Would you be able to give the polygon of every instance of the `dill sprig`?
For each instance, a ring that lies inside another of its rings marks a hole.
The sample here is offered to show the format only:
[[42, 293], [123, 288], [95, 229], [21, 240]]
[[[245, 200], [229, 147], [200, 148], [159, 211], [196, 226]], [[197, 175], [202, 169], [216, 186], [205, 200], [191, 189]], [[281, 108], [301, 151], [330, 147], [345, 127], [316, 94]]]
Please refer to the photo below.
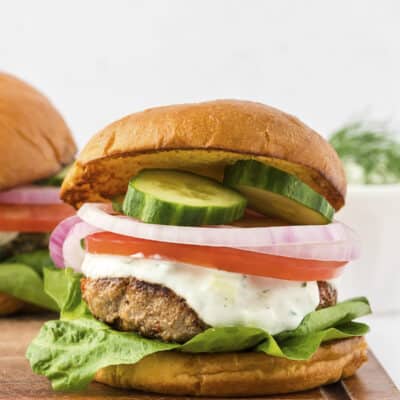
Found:
[[331, 137], [330, 142], [336, 150], [343, 162], [350, 182], [373, 184], [379, 183], [383, 184], [388, 183], [396, 183], [400, 182], [400, 144], [394, 137], [393, 133], [382, 124], [377, 124], [359, 121], [348, 124], [334, 133]]

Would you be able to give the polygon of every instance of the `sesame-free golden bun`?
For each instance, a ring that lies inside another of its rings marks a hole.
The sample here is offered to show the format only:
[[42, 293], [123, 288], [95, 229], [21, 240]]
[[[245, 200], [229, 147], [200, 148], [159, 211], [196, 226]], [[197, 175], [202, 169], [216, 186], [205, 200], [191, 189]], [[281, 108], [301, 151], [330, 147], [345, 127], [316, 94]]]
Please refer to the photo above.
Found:
[[255, 102], [231, 100], [219, 100], [203, 103], [177, 105], [155, 108], [133, 114], [113, 123], [94, 136], [84, 148], [63, 184], [62, 199], [78, 208], [85, 202], [105, 201], [115, 196], [125, 193], [130, 178], [145, 168], [169, 168], [186, 170], [221, 179], [226, 165], [241, 159], [254, 159], [294, 174], [326, 198], [337, 211], [344, 205], [346, 190], [346, 179], [342, 165], [335, 151], [329, 143], [313, 130], [294, 117], [274, 108]]
[[367, 360], [367, 345], [362, 336], [323, 344], [309, 361], [296, 361], [270, 356], [257, 352], [222, 353], [206, 354], [192, 354], [172, 351], [155, 353], [132, 365], [120, 365], [107, 367], [97, 372], [95, 379], [98, 382], [121, 388], [134, 389], [171, 395], [212, 396], [224, 397], [231, 396], [256, 396], [303, 391], [338, 381], [354, 374], [359, 367]]
[[70, 131], [60, 114], [44, 96], [34, 88], [13, 76], [0, 72], [0, 190], [11, 188], [15, 186], [26, 184], [54, 175], [65, 165], [73, 161], [76, 151], [76, 147]]

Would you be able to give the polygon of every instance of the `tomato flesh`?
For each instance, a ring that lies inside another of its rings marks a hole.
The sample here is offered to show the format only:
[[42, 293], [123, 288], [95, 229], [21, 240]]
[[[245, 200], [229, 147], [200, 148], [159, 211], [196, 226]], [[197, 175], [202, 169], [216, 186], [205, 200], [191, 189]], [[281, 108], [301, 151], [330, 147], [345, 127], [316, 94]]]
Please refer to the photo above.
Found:
[[75, 214], [75, 210], [70, 206], [66, 204], [34, 205], [24, 205], [0, 204], [0, 231], [28, 232], [35, 233], [51, 232], [62, 220]]
[[327, 280], [338, 276], [346, 265], [345, 261], [324, 261], [299, 259], [263, 254], [230, 248], [167, 243], [130, 237], [108, 232], [99, 232], [86, 237], [86, 250], [92, 254], [103, 254], [129, 256], [141, 252], [145, 258], [159, 256], [163, 259], [237, 273], [297, 281], [306, 281]]

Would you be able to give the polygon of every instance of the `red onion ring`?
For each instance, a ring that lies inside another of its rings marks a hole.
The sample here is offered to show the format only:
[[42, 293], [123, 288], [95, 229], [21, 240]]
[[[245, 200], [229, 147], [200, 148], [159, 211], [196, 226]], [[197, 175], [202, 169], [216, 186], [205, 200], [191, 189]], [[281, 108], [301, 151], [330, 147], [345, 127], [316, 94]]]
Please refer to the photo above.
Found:
[[231, 227], [189, 227], [147, 224], [126, 216], [116, 215], [111, 215], [110, 206], [106, 204], [86, 203], [78, 212], [78, 216], [84, 221], [102, 231], [107, 231], [127, 236], [171, 243], [199, 245], [219, 247], [229, 247], [281, 256], [296, 258], [332, 261], [351, 261], [359, 256], [359, 244], [354, 232], [344, 224], [336, 221], [327, 225], [315, 225], [247, 228]]
[[56, 227], [51, 234], [49, 242], [49, 249], [50, 255], [55, 265], [60, 268], [64, 268], [63, 245], [66, 238], [73, 227], [78, 223], [82, 222], [80, 218], [75, 215], [64, 220], [60, 223]]
[[57, 204], [62, 203], [59, 197], [59, 188], [53, 187], [45, 187], [35, 186], [24, 186], [15, 188], [5, 191], [0, 192], [0, 203], [9, 204]]
[[62, 246], [63, 262], [64, 266], [73, 268], [76, 272], [81, 272], [80, 268], [82, 264], [85, 255], [85, 251], [81, 244], [82, 239], [94, 233], [102, 231], [102, 230], [88, 224], [84, 222], [79, 222], [74, 225], [68, 234]]

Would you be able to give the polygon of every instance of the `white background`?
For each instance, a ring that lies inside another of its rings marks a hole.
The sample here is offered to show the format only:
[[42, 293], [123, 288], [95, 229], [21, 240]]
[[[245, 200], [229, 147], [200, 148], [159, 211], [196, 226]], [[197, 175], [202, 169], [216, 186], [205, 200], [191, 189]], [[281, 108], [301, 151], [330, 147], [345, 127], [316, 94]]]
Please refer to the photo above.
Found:
[[[8, 71], [29, 81], [49, 96], [65, 117], [81, 146], [97, 131], [114, 120], [134, 111], [156, 105], [221, 98], [241, 98], [265, 102], [295, 114], [325, 136], [350, 119], [360, 116], [392, 119], [395, 127], [400, 126], [400, 1], [396, 0], [324, 0], [292, 1], [286, 0], [231, 0], [109, 1], [0, 0], [0, 70]], [[384, 316], [372, 321], [373, 329], [369, 341], [396, 381], [400, 383], [399, 352], [396, 337], [400, 335], [400, 316]], [[385, 284], [400, 285], [391, 279], [392, 275], [382, 273], [382, 290], [374, 293], [391, 306], [394, 302], [385, 297]], [[359, 281], [369, 285], [362, 267], [357, 266], [364, 279], [353, 276], [354, 287]], [[370, 276], [380, 276], [377, 270]]]
[[295, 114], [323, 134], [327, 134], [355, 115], [372, 113], [379, 117], [400, 118], [400, 2], [396, 0], [355, 1], [233, 0], [108, 1], [0, 0], [0, 69], [12, 72], [28, 80], [45, 92], [62, 111], [82, 146], [94, 132], [110, 122], [126, 114], [153, 105], [231, 97], [258, 100], [278, 107]]

